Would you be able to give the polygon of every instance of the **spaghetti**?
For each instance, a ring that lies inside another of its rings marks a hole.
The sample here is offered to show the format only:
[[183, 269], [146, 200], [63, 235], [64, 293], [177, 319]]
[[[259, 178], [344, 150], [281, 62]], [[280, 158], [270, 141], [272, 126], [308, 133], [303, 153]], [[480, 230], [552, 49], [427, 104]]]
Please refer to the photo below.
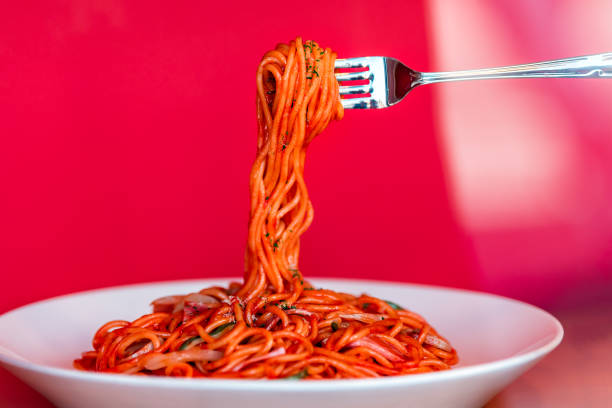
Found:
[[131, 322], [119, 320], [106, 323], [94, 334], [92, 351], [86, 352], [73, 363], [77, 369], [130, 374], [193, 377], [330, 379], [387, 376], [446, 370], [458, 361], [456, 351], [422, 317], [391, 302], [366, 295], [356, 296], [314, 287], [304, 279], [298, 265], [299, 238], [312, 222], [313, 210], [303, 176], [307, 145], [331, 122], [343, 118], [338, 85], [334, 75], [335, 53], [311, 41], [303, 43], [299, 37], [289, 44], [281, 44], [265, 54], [257, 70], [257, 110], [258, 130], [257, 153], [250, 175], [251, 206], [243, 283], [233, 283], [226, 287], [212, 287], [186, 295], [169, 296], [153, 301], [153, 312]]

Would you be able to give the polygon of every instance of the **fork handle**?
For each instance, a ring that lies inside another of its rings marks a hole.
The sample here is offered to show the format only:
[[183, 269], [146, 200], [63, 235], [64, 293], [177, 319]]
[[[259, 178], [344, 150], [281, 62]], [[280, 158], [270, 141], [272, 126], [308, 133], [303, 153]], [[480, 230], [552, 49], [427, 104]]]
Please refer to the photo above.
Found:
[[519, 78], [540, 78], [544, 77], [561, 78], [612, 78], [612, 53], [598, 54], [562, 59], [526, 64], [484, 69], [442, 72], [423, 72], [418, 78], [415, 85], [454, 81], [484, 79]]

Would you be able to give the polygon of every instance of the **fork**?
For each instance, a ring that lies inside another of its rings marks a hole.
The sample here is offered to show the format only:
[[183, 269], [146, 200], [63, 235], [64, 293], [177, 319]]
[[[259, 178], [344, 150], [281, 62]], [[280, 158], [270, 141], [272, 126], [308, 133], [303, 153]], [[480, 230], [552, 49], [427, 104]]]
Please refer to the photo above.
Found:
[[411, 69], [396, 59], [388, 57], [366, 57], [343, 59], [337, 59], [335, 63], [335, 69], [367, 68], [358, 72], [336, 72], [336, 77], [340, 84], [346, 81], [368, 80], [366, 85], [339, 86], [341, 96], [353, 95], [358, 97], [342, 99], [342, 105], [347, 109], [363, 109], [386, 108], [399, 102], [413, 89], [421, 85], [443, 82], [484, 79], [519, 78], [612, 78], [612, 52], [519, 65], [472, 70], [441, 72], [419, 72]]

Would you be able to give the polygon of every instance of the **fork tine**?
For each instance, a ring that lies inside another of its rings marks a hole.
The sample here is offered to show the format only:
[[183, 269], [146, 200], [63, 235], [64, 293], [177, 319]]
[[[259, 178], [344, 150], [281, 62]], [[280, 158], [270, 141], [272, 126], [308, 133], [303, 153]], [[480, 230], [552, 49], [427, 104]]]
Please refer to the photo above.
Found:
[[[387, 79], [387, 62], [389, 59], [385, 57], [358, 57], [360, 58], [341, 59], [336, 61], [335, 67], [340, 69], [361, 68], [360, 72], [340, 72], [335, 74], [338, 82], [346, 85], [339, 87], [339, 92], [342, 98], [341, 103], [345, 109], [376, 109], [390, 106], [388, 98]], [[367, 84], [348, 86], [347, 82], [340, 81], [367, 80]], [[356, 96], [351, 98], [347, 95]]]
[[344, 109], [364, 109], [375, 108], [379, 107], [377, 102], [373, 99], [368, 97], [361, 98], [342, 99], [341, 102]]
[[341, 86], [339, 87], [339, 91], [340, 95], [361, 94], [367, 94], [372, 92], [373, 88], [371, 84], [366, 84], [368, 85], [345, 86]]
[[353, 68], [368, 67], [368, 57], [362, 57], [360, 58], [338, 59], [335, 60], [335, 69], [349, 68]]
[[362, 71], [358, 72], [345, 72], [337, 73], [336, 76], [337, 81], [342, 81], [365, 80], [371, 80], [372, 74], [370, 71]]

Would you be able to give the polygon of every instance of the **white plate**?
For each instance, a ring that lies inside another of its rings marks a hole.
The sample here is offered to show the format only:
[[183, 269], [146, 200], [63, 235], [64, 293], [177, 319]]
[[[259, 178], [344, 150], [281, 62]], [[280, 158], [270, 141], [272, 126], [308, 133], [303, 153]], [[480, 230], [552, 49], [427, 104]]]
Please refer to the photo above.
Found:
[[262, 380], [182, 379], [89, 373], [72, 369], [72, 360], [90, 347], [91, 336], [103, 322], [116, 319], [132, 319], [149, 312], [149, 301], [161, 296], [192, 292], [208, 286], [227, 284], [227, 279], [167, 282], [128, 286], [79, 293], [46, 300], [25, 306], [0, 316], [0, 363], [59, 407], [181, 407], [277, 407], [304, 408], [347, 407], [358, 408], [411, 406], [418, 407], [474, 407], [481, 406], [558, 345], [563, 335], [563, 329], [555, 318], [542, 310], [524, 303], [497, 296], [467, 291], [398, 283], [351, 280], [312, 279], [314, 285], [355, 294], [364, 292], [396, 302], [423, 315], [440, 333], [448, 338], [459, 353], [460, 365], [448, 371], [407, 376], [359, 380], [308, 381]]

